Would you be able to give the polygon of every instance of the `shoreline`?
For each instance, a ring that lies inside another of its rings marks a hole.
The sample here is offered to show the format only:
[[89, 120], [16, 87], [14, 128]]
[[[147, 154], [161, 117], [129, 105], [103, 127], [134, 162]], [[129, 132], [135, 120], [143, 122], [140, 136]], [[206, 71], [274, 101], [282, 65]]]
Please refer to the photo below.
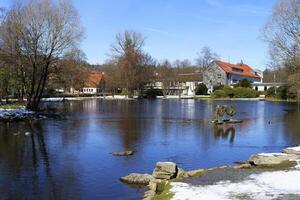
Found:
[[[142, 186], [147, 188], [142, 198], [145, 200], [157, 199], [155, 200], [166, 199], [172, 199], [172, 197], [176, 196], [176, 191], [182, 191], [177, 197], [181, 195], [182, 197], [188, 190], [192, 195], [196, 187], [185, 182], [191, 179], [199, 179], [206, 176], [223, 171], [225, 174], [229, 169], [233, 174], [238, 173], [245, 172], [249, 173], [250, 178], [253, 174], [251, 170], [269, 173], [274, 173], [273, 176], [278, 175], [274, 172], [291, 172], [296, 169], [300, 172], [300, 146], [296, 146], [294, 147], [288, 147], [284, 149], [279, 153], [259, 153], [251, 155], [247, 161], [237, 162], [236, 165], [215, 167], [206, 169], [197, 169], [189, 171], [185, 171], [177, 166], [177, 164], [172, 162], [158, 162], [155, 169], [153, 171], [152, 175], [148, 174], [143, 174], [133, 173], [121, 178], [121, 181], [129, 185]], [[213, 187], [214, 185], [206, 184], [199, 186], [201, 190], [205, 187]], [[218, 184], [223, 184], [221, 180]], [[256, 187], [256, 183], [252, 183]], [[300, 190], [298, 194], [300, 197]], [[260, 176], [260, 173], [256, 174]], [[249, 171], [242, 171], [247, 170]]]
[[[239, 101], [263, 101], [276, 102], [280, 102], [297, 103], [297, 100], [291, 99], [278, 99], [262, 97], [252, 98], [213, 98], [209, 95], [198, 95], [194, 96], [182, 95], [181, 96], [175, 95], [169, 95], [165, 97], [163, 96], [156, 96], [158, 97], [152, 99], [169, 100], [177, 99], [181, 100], [190, 99], [198, 100], [217, 101], [226, 101], [230, 100]], [[118, 95], [110, 96], [112, 95], [108, 96], [99, 96], [79, 97], [55, 97], [43, 98], [42, 97], [41, 102], [55, 102], [74, 101], [89, 100], [94, 99], [115, 100], [139, 100], [138, 96], [134, 96], [133, 98], [128, 98], [128, 96], [124, 95]], [[19, 99], [9, 99], [9, 101], [13, 104], [18, 104]], [[6, 101], [2, 99], [0, 102], [4, 102]], [[24, 102], [26, 102], [26, 99], [24, 99]], [[146, 99], [148, 98], [143, 98]]]

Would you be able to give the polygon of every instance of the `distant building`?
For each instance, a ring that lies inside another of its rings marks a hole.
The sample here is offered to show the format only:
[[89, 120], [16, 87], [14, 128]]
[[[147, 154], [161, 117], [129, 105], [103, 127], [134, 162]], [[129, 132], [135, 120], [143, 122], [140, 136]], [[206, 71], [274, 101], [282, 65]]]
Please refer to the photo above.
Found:
[[283, 83], [252, 83], [251, 85], [253, 89], [260, 92], [264, 92], [268, 90], [268, 89], [273, 87], [276, 88], [280, 88], [278, 87], [286, 85]]
[[[200, 72], [193, 72], [195, 73], [190, 73], [178, 74], [178, 76], [171, 81], [164, 81], [165, 83], [158, 78], [158, 80], [154, 82], [150, 83], [146, 85], [146, 88], [161, 89], [167, 94], [165, 95], [175, 95], [182, 96], [180, 95], [187, 96], [194, 96], [196, 87], [201, 83], [202, 83], [202, 76]], [[159, 76], [159, 74], [156, 75]]]
[[82, 89], [82, 93], [87, 94], [95, 94], [103, 92], [103, 91], [105, 87], [105, 83], [104, 74], [100, 72], [96, 71], [91, 71], [89, 75], [88, 74], [88, 79], [87, 79], [83, 88]]
[[242, 62], [238, 64], [234, 64], [228, 63], [221, 61], [213, 61], [204, 72], [203, 75], [203, 82], [207, 87], [209, 92], [212, 92], [214, 87], [223, 85], [224, 87], [225, 85], [230, 86], [236, 84], [243, 79], [246, 79], [253, 83], [262, 83], [263, 81], [263, 73], [257, 70], [252, 69], [251, 67], [246, 64]]

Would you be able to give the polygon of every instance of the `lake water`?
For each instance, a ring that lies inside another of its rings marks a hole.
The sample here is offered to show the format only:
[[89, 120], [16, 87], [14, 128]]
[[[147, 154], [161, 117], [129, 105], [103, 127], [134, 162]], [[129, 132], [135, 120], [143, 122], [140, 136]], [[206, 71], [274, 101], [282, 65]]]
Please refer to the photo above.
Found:
[[[292, 146], [300, 143], [300, 114], [297, 104], [287, 103], [277, 103], [261, 101], [235, 101], [238, 112], [236, 118], [244, 120], [242, 124], [220, 127], [219, 131], [210, 124], [214, 105], [225, 104], [230, 105], [229, 101], [166, 100], [139, 100], [135, 101], [99, 100], [88, 100], [64, 103], [54, 103], [50, 105], [59, 108], [67, 114], [68, 120], [48, 119], [30, 123], [22, 123], [0, 124], [0, 199], [129, 199], [139, 199], [144, 189], [133, 189], [120, 182], [119, 178], [133, 172], [146, 173], [151, 173], [157, 161], [169, 161], [176, 162], [182, 168], [187, 170], [225, 165], [232, 165], [234, 161], [247, 160], [251, 154], [261, 152], [276, 152], [287, 146]], [[122, 151], [128, 149], [132, 149], [136, 151], [134, 155], [129, 157], [114, 157], [110, 153], [114, 151]], [[28, 131], [34, 133], [28, 137], [23, 134]]]

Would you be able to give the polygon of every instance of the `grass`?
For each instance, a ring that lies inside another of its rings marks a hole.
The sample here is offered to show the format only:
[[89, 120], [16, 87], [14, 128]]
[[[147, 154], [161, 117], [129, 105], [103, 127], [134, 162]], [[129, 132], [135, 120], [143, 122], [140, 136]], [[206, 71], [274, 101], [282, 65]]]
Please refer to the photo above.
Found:
[[0, 109], [18, 109], [23, 108], [26, 106], [24, 104], [18, 103], [14, 103], [12, 104], [4, 104], [0, 105]]
[[167, 184], [161, 183], [163, 185], [159, 185], [158, 188], [158, 194], [153, 197], [153, 200], [167, 200], [171, 199], [174, 195], [175, 194], [170, 191], [171, 187], [170, 182], [165, 183]]

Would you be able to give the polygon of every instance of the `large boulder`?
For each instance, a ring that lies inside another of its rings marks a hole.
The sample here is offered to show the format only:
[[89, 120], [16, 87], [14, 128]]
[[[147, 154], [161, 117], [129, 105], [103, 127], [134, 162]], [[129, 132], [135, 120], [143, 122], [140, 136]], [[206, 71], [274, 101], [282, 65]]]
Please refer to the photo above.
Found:
[[157, 162], [156, 164], [156, 168], [154, 170], [152, 174], [153, 177], [157, 179], [162, 179], [169, 180], [177, 177], [178, 169], [177, 164], [172, 162]]
[[268, 166], [273, 167], [271, 166], [286, 165], [291, 165], [295, 164], [295, 161], [299, 158], [297, 155], [282, 153], [262, 153], [260, 154], [255, 154], [250, 157], [249, 162], [250, 163], [253, 165], [260, 166]]
[[142, 185], [146, 186], [147, 185], [151, 182], [150, 181], [154, 179], [153, 176], [152, 176], [148, 174], [144, 174], [132, 173], [127, 176], [123, 177], [120, 178], [121, 181], [127, 183], [127, 184]]
[[296, 146], [298, 147], [291, 147], [284, 149], [283, 148], [283, 153], [290, 154], [292, 154], [299, 155], [300, 158], [300, 147], [300, 146]]

